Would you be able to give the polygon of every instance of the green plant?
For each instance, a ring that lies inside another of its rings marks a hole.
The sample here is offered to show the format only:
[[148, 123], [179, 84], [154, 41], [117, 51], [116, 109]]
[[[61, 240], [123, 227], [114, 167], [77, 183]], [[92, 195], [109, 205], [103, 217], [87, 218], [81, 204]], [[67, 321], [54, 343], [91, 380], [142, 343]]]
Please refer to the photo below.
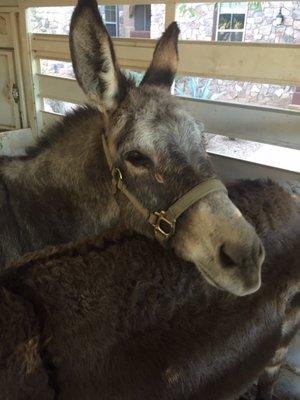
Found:
[[261, 1], [255, 1], [253, 2], [249, 2], [249, 8], [254, 11], [262, 11], [262, 5]]

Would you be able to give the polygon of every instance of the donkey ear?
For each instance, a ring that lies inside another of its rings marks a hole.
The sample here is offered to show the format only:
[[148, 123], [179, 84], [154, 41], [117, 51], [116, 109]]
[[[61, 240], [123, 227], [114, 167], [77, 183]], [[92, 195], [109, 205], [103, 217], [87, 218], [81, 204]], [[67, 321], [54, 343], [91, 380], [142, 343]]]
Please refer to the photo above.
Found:
[[76, 78], [79, 84], [90, 100], [98, 106], [102, 110], [113, 110], [120, 101], [126, 96], [127, 90], [127, 83], [126, 79], [121, 72], [116, 60], [113, 44], [99, 13], [97, 2], [96, 0], [79, 0], [72, 17], [70, 29], [70, 49], [73, 66]]
[[155, 49], [152, 61], [142, 80], [141, 85], [147, 84], [152, 85], [157, 85], [166, 87], [170, 89], [172, 85], [177, 69], [178, 61], [178, 38], [180, 31], [176, 22], [172, 22], [168, 27], [158, 42]]

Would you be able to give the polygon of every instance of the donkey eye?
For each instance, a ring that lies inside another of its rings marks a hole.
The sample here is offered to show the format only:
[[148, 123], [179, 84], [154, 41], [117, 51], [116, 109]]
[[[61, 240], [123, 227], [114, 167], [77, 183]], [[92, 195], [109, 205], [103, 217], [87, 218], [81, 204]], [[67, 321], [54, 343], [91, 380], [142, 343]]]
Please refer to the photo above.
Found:
[[127, 153], [126, 152], [125, 159], [125, 160], [129, 162], [136, 167], [149, 167], [151, 164], [151, 160], [145, 155], [139, 152], [134, 150]]

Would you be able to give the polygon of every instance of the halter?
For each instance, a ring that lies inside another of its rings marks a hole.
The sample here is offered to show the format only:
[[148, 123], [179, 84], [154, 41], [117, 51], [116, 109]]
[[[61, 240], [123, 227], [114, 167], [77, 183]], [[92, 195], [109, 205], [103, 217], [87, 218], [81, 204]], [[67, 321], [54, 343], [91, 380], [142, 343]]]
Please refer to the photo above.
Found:
[[202, 182], [191, 189], [174, 202], [166, 211], [158, 211], [152, 212], [145, 208], [141, 203], [127, 188], [123, 180], [123, 177], [120, 169], [114, 166], [112, 160], [105, 136], [102, 133], [102, 142], [105, 155], [112, 177], [112, 181], [115, 195], [119, 191], [123, 193], [132, 204], [143, 216], [147, 222], [151, 224], [154, 229], [155, 237], [160, 241], [166, 241], [174, 235], [176, 228], [176, 224], [178, 217], [199, 200], [211, 193], [218, 191], [225, 191], [227, 194], [227, 190], [221, 181], [215, 177], [212, 177]]

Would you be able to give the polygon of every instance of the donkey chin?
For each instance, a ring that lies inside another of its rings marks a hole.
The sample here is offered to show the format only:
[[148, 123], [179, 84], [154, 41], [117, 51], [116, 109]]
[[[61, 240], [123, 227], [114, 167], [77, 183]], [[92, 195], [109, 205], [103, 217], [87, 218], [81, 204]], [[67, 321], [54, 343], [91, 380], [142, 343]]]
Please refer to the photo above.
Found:
[[188, 261], [194, 263], [205, 279], [216, 288], [229, 292], [237, 296], [244, 296], [253, 293], [259, 289], [261, 284], [261, 269], [265, 256], [265, 252], [261, 241], [255, 231], [225, 194], [217, 193], [197, 203], [184, 215], [179, 224], [177, 232], [172, 241], [172, 246], [178, 255]]

